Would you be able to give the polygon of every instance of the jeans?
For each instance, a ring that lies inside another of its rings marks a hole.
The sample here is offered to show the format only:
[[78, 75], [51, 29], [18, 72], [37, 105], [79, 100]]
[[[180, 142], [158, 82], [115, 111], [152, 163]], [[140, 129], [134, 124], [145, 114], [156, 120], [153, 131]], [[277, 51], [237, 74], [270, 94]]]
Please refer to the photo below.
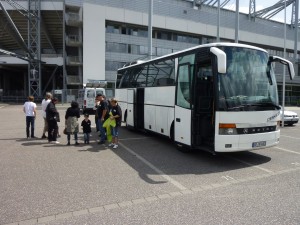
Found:
[[30, 135], [29, 129], [31, 125], [31, 137], [34, 137], [35, 119], [35, 117], [33, 116], [26, 116], [26, 133], [28, 138]]
[[89, 143], [90, 133], [84, 133], [84, 141], [88, 143]]
[[112, 136], [114, 137], [118, 137], [119, 131], [118, 130], [118, 126], [112, 127], [111, 125]]
[[100, 132], [101, 138], [100, 136], [100, 140], [101, 142], [106, 140], [106, 132], [104, 127], [103, 126], [104, 121], [101, 121], [101, 119], [98, 119], [98, 128]]

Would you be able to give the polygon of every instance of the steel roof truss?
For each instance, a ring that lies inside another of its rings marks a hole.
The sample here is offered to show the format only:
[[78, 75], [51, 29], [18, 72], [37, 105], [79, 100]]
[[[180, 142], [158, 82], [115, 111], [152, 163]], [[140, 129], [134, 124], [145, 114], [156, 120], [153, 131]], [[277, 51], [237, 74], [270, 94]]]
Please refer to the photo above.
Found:
[[25, 52], [29, 53], [30, 57], [31, 55], [29, 49], [19, 31], [13, 21], [9, 14], [3, 5], [1, 1], [0, 2], [0, 6], [10, 26], [9, 26], [8, 30], [12, 35], [12, 36], [23, 50], [25, 50]]

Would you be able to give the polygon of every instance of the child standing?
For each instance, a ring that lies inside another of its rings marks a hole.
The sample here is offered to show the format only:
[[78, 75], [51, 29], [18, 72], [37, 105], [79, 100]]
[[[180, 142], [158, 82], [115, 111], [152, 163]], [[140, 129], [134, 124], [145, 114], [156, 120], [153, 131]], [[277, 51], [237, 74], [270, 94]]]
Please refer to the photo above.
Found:
[[85, 144], [89, 144], [89, 139], [91, 131], [91, 121], [89, 119], [89, 115], [87, 114], [84, 115], [84, 119], [81, 124], [81, 125], [83, 129], [84, 137], [84, 142]]

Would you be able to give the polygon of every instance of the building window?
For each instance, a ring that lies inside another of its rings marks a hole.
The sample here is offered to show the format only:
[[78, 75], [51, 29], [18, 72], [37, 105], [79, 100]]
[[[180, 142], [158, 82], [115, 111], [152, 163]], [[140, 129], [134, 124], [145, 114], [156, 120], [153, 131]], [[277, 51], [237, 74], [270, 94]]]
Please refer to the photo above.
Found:
[[146, 46], [139, 46], [140, 50], [140, 54], [143, 55], [147, 55], [148, 53], [148, 47]]
[[121, 68], [127, 63], [125, 62], [111, 61], [107, 61], [106, 59], [105, 64], [105, 70], [108, 71], [116, 71]]
[[127, 44], [120, 43], [106, 42], [106, 51], [109, 52], [127, 53], [128, 52], [127, 49]]
[[119, 34], [120, 32], [119, 26], [117, 25], [107, 25], [106, 28], [106, 32], [108, 33], [112, 33]]
[[172, 49], [161, 48], [157, 47], [156, 51], [157, 50], [156, 54], [157, 52], [157, 56], [161, 56], [166, 55], [172, 53]]

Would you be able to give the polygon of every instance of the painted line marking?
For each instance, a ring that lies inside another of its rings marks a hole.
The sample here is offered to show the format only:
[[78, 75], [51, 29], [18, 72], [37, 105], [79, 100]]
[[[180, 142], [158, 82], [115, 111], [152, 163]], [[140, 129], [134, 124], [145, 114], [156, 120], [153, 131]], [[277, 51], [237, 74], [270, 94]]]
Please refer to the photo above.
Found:
[[300, 140], [300, 138], [289, 136], [284, 135], [280, 135], [280, 136], [289, 138], [296, 139]]
[[298, 154], [300, 155], [300, 152], [297, 152], [290, 150], [278, 147], [274, 147], [274, 148], [284, 151], [291, 153]]
[[238, 159], [228, 156], [226, 156], [226, 157], [231, 159], [242, 163], [248, 165], [252, 167], [254, 167], [265, 172], [273, 174], [274, 172], [268, 169], [264, 168], [260, 166], [255, 165], [251, 163]]
[[[265, 174], [258, 176], [249, 177], [245, 179], [232, 180], [227, 182], [216, 183], [211, 185], [205, 185], [199, 186], [184, 190], [176, 192], [172, 192], [156, 195], [143, 197], [143, 198], [128, 200], [122, 202], [112, 203], [92, 208], [78, 210], [78, 211], [69, 212], [65, 212], [60, 214], [44, 216], [44, 217], [30, 219], [2, 225], [22, 225], [26, 224], [35, 225], [39, 223], [52, 222], [58, 220], [62, 220], [67, 219], [71, 217], [76, 217], [95, 213], [99, 213], [112, 210], [125, 208], [127, 207], [131, 207], [135, 205], [147, 203], [151, 203], [157, 201], [161, 201], [165, 199], [169, 199], [191, 194], [194, 194], [208, 190], [221, 188], [225, 186], [257, 180], [272, 176], [278, 175], [291, 172], [298, 171], [300, 170], [300, 167], [297, 167], [276, 172], [272, 174]], [[232, 178], [229, 176], [225, 176], [223, 177]]]
[[229, 180], [233, 180], [235, 179], [231, 177], [227, 175], [228, 176], [223, 176], [221, 177], [227, 180], [228, 181]]
[[124, 143], [119, 143], [120, 147], [121, 146], [127, 151], [133, 155], [134, 155], [145, 164], [154, 170], [157, 174], [161, 176], [172, 184], [176, 187], [180, 189], [181, 190], [186, 190], [187, 188], [181, 184], [180, 183], [169, 176], [165, 174], [159, 169], [152, 164], [141, 156], [128, 147], [123, 144]]

